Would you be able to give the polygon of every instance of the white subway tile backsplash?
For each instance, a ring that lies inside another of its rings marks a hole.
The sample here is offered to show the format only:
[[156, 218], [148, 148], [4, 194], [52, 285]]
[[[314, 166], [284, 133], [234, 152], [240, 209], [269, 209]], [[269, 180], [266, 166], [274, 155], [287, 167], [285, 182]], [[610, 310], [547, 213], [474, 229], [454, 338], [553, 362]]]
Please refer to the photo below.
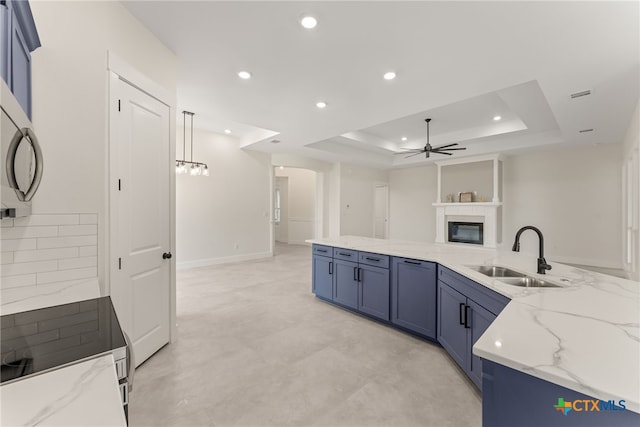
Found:
[[58, 236], [76, 236], [97, 235], [97, 225], [73, 225], [71, 226], [60, 226], [58, 232]]
[[58, 269], [61, 270], [75, 269], [78, 268], [93, 267], [97, 266], [97, 258], [92, 256], [88, 257], [74, 258], [63, 260], [58, 261]]
[[21, 239], [28, 238], [49, 237], [58, 236], [58, 226], [40, 226], [18, 227], [13, 227], [9, 228], [2, 228], [0, 235], [0, 239], [4, 240], [7, 239]]
[[1, 288], [4, 289], [20, 287], [25, 286], [32, 286], [36, 285], [37, 278], [35, 272], [34, 274], [16, 275], [18, 276], [2, 277], [0, 280]]
[[14, 219], [14, 226], [19, 227], [45, 226], [58, 225], [74, 225], [79, 224], [80, 214], [38, 214]]
[[30, 239], [24, 239], [4, 240], [0, 240], [0, 250], [3, 252], [17, 251], [24, 250], [31, 250], [36, 249], [37, 245], [37, 240], [34, 238]]
[[74, 258], [79, 256], [79, 247], [71, 247], [69, 248], [43, 249], [24, 251], [17, 251], [13, 252], [13, 258], [16, 263], [33, 261], [56, 260], [70, 258]]
[[38, 249], [59, 248], [65, 247], [84, 246], [97, 245], [97, 235], [91, 236], [70, 236], [58, 237], [42, 238], [38, 239], [37, 245]]
[[79, 220], [80, 218], [80, 224], [98, 224], [98, 215], [96, 214], [81, 214]]
[[13, 276], [34, 273], [53, 271], [57, 270], [58, 265], [57, 261], [40, 261], [36, 262], [32, 262], [18, 263], [3, 265], [1, 273], [1, 277]]
[[83, 247], [79, 247], [79, 256], [81, 257], [92, 256], [96, 256], [97, 254], [97, 246], [81, 246]]
[[63, 281], [96, 277], [97, 275], [97, 267], [88, 267], [90, 268], [85, 268], [66, 270], [47, 272], [37, 273], [37, 285], [43, 284]]
[[32, 289], [33, 294], [41, 294], [38, 290], [57, 284], [95, 278], [97, 274], [97, 264], [98, 214], [36, 214], [28, 217], [1, 220], [0, 233], [0, 289], [11, 289], [12, 292]]

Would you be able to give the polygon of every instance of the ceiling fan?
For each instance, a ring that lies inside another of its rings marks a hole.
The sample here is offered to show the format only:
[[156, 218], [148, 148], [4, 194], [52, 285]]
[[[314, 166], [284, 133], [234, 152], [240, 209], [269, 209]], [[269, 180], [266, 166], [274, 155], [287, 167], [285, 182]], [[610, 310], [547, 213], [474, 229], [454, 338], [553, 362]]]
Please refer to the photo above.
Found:
[[430, 158], [430, 153], [434, 153], [448, 155], [453, 155], [448, 151], [466, 150], [466, 147], [450, 148], [459, 145], [458, 143], [453, 143], [440, 146], [436, 147], [432, 147], [429, 142], [429, 124], [432, 118], [426, 118], [425, 120], [427, 124], [427, 143], [423, 148], [419, 149], [411, 149], [394, 153], [395, 154], [409, 154], [404, 158], [412, 157], [419, 154], [425, 153], [426, 158]]

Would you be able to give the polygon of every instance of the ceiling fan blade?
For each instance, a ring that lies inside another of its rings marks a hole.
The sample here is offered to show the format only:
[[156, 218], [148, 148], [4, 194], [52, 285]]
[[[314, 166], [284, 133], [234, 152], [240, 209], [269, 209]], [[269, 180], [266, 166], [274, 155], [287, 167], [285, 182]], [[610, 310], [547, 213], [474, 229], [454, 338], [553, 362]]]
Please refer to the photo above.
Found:
[[448, 148], [442, 149], [440, 148], [432, 150], [433, 151], [451, 151], [462, 150], [466, 150], [466, 147], [463, 147], [459, 148]]
[[423, 151], [418, 151], [420, 152], [416, 152], [409, 155], [404, 158], [407, 158], [412, 157], [423, 153]]
[[432, 151], [432, 153], [447, 155], [451, 156], [452, 154], [453, 153], [449, 153], [445, 151]]
[[394, 155], [403, 154], [420, 153], [425, 151], [422, 149], [408, 149], [410, 150], [401, 151], [393, 153]]
[[460, 144], [457, 143], [453, 143], [449, 144], [436, 147], [434, 147], [434, 150], [437, 150], [445, 148], [455, 146]]

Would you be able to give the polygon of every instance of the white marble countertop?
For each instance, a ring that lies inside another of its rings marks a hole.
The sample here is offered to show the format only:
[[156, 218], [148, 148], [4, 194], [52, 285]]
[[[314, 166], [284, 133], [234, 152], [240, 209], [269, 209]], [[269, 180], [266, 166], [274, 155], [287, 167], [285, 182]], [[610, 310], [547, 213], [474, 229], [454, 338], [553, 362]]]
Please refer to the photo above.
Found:
[[[473, 350], [476, 355], [514, 369], [602, 400], [625, 400], [627, 409], [640, 413], [640, 283], [589, 271], [546, 260], [554, 267], [543, 276], [536, 273], [537, 257], [527, 254], [451, 245], [377, 239], [343, 235], [339, 238], [315, 239], [307, 242], [338, 247], [437, 262], [512, 300], [475, 344]], [[557, 283], [561, 288], [522, 288], [506, 284], [470, 269], [468, 265], [498, 265], [511, 268], [531, 276]]]
[[126, 426], [126, 422], [120, 396], [113, 356], [109, 354], [83, 362], [0, 386], [0, 426]]

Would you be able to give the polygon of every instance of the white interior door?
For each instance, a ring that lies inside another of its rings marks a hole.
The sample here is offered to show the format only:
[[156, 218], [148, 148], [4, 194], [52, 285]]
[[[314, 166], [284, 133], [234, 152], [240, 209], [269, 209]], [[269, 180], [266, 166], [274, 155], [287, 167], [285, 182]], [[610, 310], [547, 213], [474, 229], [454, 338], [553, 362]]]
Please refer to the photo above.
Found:
[[117, 163], [111, 165], [111, 217], [110, 226], [112, 259], [110, 272], [111, 296], [121, 324], [133, 342], [136, 364], [140, 364], [168, 342], [170, 337], [170, 284], [171, 264], [168, 258], [170, 251], [170, 175], [173, 171], [170, 162], [170, 107], [113, 75], [111, 81], [111, 161]]
[[374, 216], [374, 238], [386, 239], [388, 236], [388, 185], [375, 185], [374, 208], [375, 211]]

